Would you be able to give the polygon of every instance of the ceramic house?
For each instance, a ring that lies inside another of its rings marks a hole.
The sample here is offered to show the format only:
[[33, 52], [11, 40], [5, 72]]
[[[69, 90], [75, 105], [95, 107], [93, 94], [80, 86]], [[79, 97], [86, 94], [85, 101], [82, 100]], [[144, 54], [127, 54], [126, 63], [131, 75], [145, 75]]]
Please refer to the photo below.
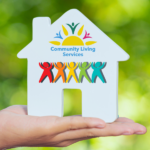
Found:
[[49, 17], [38, 17], [33, 19], [33, 37], [31, 42], [23, 49], [18, 53], [18, 57], [28, 59], [28, 75], [27, 79], [28, 89], [28, 115], [43, 116], [51, 115], [54, 116], [63, 116], [63, 89], [80, 89], [82, 92], [82, 117], [97, 117], [102, 119], [107, 122], [113, 122], [118, 116], [118, 62], [127, 60], [130, 56], [114, 42], [104, 33], [87, 18], [79, 11], [75, 9], [72, 9], [68, 11], [52, 24]]

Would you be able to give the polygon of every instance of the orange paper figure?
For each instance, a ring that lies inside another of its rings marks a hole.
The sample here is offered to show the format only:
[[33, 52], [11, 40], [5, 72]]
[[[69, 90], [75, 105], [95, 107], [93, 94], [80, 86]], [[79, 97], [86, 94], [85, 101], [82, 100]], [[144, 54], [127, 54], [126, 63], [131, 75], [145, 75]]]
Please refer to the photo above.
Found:
[[53, 64], [54, 66], [58, 71], [58, 72], [54, 80], [53, 79], [53, 83], [60, 77], [58, 76], [62, 76], [63, 83], [65, 83], [65, 75], [63, 70], [65, 69], [65, 62], [63, 65], [61, 62], [57, 62], [57, 67], [54, 62]]
[[70, 62], [69, 67], [67, 63], [66, 64], [67, 67], [70, 71], [66, 81], [66, 84], [68, 82], [71, 76], [73, 76], [74, 80], [75, 78], [76, 83], [78, 83], [78, 81], [76, 77], [75, 72], [74, 72], [77, 67], [78, 63], [77, 62], [75, 66], [73, 62]]

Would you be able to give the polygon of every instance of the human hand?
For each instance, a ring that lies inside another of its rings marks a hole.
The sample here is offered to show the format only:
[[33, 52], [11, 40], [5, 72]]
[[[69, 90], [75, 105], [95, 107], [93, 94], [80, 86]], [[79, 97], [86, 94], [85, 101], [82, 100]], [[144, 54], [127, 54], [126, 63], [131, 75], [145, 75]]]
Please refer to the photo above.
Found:
[[131, 120], [126, 118], [119, 118], [114, 122], [109, 124], [105, 124], [105, 122], [100, 119], [96, 118], [87, 118], [79, 116], [67, 117], [61, 117], [49, 116], [43, 117], [27, 116], [27, 107], [18, 105], [16, 106], [12, 106], [7, 108], [0, 111], [0, 149], [6, 148], [10, 148], [22, 146], [27, 147], [64, 147], [72, 144], [79, 141], [97, 137], [108, 136], [130, 135], [133, 134], [142, 134], [146, 133], [146, 128], [139, 124], [135, 123]]

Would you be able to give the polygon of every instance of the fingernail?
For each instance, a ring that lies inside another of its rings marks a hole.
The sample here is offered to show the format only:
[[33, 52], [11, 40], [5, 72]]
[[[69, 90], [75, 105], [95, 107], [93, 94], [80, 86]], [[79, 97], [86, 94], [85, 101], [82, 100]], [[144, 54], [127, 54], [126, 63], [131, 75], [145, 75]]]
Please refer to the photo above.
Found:
[[123, 133], [123, 135], [131, 135], [131, 133], [130, 132], [127, 132]]
[[145, 134], [142, 132], [137, 132], [134, 134]]

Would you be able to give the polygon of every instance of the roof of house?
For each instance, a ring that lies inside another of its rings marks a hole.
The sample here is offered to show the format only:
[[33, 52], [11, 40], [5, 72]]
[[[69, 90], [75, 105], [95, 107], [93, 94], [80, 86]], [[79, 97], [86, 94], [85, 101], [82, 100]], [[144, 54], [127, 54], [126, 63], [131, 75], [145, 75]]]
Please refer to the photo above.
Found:
[[[19, 52], [17, 56], [20, 58], [35, 58], [43, 60], [45, 59], [49, 59], [52, 61], [64, 61], [99, 61], [97, 60], [107, 61], [111, 60], [118, 61], [123, 61], [129, 59], [129, 55], [119, 46], [112, 40], [94, 24], [86, 17], [79, 11], [76, 9], [71, 9], [64, 14], [57, 20], [51, 25], [50, 18], [48, 17], [38, 17], [33, 19], [33, 37], [31, 42], [24, 48]], [[76, 46], [81, 49], [81, 47], [95, 49], [95, 52], [91, 51], [54, 51], [51, 50], [52, 47], [57, 48], [62, 48], [75, 47], [73, 46], [68, 46], [54, 45], [49, 41], [56, 41], [62, 44], [65, 38], [71, 36], [72, 36], [72, 31], [68, 24], [72, 25], [70, 24], [74, 23], [74, 25], [78, 24], [76, 28], [76, 30], [74, 34], [78, 37], [85, 43], [89, 41], [96, 41], [96, 43], [92, 45]], [[83, 53], [83, 56], [71, 56], [69, 57], [63, 56], [63, 53]], [[82, 34], [80, 36], [78, 35], [77, 34], [83, 25], [84, 25]], [[63, 32], [63, 26], [68, 31], [68, 35]], [[82, 38], [89, 33], [91, 38]], [[54, 38], [61, 34], [61, 38]]]

